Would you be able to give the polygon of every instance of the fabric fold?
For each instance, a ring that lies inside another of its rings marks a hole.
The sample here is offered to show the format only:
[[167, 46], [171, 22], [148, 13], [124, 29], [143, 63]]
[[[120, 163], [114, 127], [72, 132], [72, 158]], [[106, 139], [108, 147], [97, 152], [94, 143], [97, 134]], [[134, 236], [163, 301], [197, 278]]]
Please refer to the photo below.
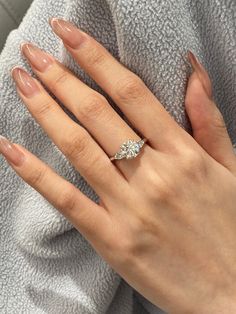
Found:
[[[235, 51], [236, 3], [229, 0], [193, 0], [189, 1], [175, 0], [51, 0], [35, 0], [17, 30], [11, 31], [0, 57], [0, 134], [24, 146], [44, 161], [97, 203], [98, 197], [93, 190], [75, 170], [34, 120], [17, 95], [9, 70], [16, 65], [22, 66], [32, 73], [31, 69], [21, 54], [19, 47], [22, 42], [31, 41], [55, 56], [75, 73], [81, 80], [107, 97], [114, 108], [123, 116], [117, 107], [101, 89], [75, 62], [67, 52], [60, 41], [53, 33], [47, 21], [51, 17], [62, 17], [71, 21], [102, 43], [119, 61], [141, 77], [171, 115], [186, 131], [191, 133], [191, 128], [184, 106], [186, 83], [191, 71], [186, 54], [188, 49], [193, 51], [208, 70], [213, 82], [214, 97], [225, 119], [232, 142], [236, 144], [236, 88], [236, 55]], [[0, 313], [40, 313], [123, 314], [150, 314], [164, 313], [159, 308], [153, 305], [131, 288], [95, 251], [81, 235], [61, 214], [40, 195], [20, 179], [0, 155], [1, 168], [0, 186]]]

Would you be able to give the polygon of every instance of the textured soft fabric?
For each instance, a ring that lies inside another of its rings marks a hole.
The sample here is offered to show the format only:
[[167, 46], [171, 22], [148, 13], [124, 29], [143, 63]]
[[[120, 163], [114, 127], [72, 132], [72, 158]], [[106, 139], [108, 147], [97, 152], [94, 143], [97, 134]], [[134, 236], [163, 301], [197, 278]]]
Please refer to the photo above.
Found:
[[33, 0], [0, 0], [0, 52], [5, 42], [7, 36], [10, 31], [18, 26], [22, 19], [25, 13], [32, 1]]
[[[188, 49], [192, 50], [208, 70], [213, 83], [215, 99], [225, 119], [232, 142], [236, 143], [236, 49], [236, 0], [47, 0], [35, 0], [18, 29], [11, 32], [0, 58], [0, 134], [24, 146], [52, 167], [61, 175], [73, 183], [94, 201], [98, 201], [98, 196], [66, 159], [31, 116], [17, 95], [9, 70], [17, 64], [23, 66], [30, 71], [28, 64], [21, 55], [19, 45], [24, 41], [32, 41], [55, 56], [91, 87], [101, 92], [100, 88], [88, 77], [72, 59], [64, 48], [61, 41], [54, 35], [48, 24], [48, 19], [53, 16], [59, 16], [70, 20], [101, 42], [117, 59], [142, 78], [147, 85], [160, 100], [165, 108], [186, 131], [191, 133], [190, 123], [185, 113], [184, 102], [186, 83], [191, 71], [186, 55]], [[39, 314], [43, 313], [120, 314], [134, 314], [161, 313], [163, 312], [138, 294], [101, 258], [81, 235], [64, 217], [39, 194], [20, 179], [1, 156], [0, 184], [0, 313], [28, 313]]]

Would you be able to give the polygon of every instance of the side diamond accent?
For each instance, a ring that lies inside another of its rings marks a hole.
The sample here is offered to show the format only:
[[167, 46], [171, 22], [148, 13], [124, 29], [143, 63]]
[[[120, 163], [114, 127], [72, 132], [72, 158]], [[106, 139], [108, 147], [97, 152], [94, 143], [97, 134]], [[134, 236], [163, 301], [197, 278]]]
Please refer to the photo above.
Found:
[[113, 160], [114, 159], [124, 159], [122, 158], [131, 159], [137, 157], [140, 152], [141, 149], [146, 141], [146, 139], [144, 139], [137, 141], [129, 139], [130, 140], [128, 140], [120, 146], [120, 148], [119, 152], [116, 153], [114, 157], [110, 158]]

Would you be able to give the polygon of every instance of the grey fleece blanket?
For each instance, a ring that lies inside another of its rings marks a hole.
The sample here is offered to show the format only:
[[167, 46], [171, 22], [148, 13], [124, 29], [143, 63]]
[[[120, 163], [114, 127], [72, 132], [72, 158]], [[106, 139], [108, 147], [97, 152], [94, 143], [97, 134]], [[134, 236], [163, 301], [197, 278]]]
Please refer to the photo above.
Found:
[[[190, 67], [186, 59], [186, 49], [193, 50], [208, 70], [213, 82], [215, 99], [225, 118], [232, 142], [236, 143], [236, 5], [234, 0], [58, 0], [35, 0], [19, 28], [10, 34], [0, 58], [0, 133], [23, 145], [55, 169], [60, 174], [72, 182], [96, 202], [98, 197], [87, 183], [80, 176], [37, 124], [17, 96], [9, 71], [16, 63], [30, 69], [20, 53], [19, 46], [22, 41], [32, 41], [53, 54], [90, 86], [101, 92], [100, 88], [79, 68], [65, 50], [60, 40], [54, 36], [48, 24], [49, 17], [60, 16], [70, 20], [99, 40], [120, 61], [140, 76], [160, 100], [166, 109], [186, 131], [191, 132], [190, 124], [184, 109], [184, 98], [187, 80], [190, 73]], [[162, 311], [147, 301], [137, 293], [111, 269], [109, 265], [97, 255], [91, 246], [69, 222], [41, 196], [19, 178], [1, 156], [0, 181], [0, 313], [28, 313], [39, 314], [43, 313], [120, 314], [134, 314], [162, 313]]]

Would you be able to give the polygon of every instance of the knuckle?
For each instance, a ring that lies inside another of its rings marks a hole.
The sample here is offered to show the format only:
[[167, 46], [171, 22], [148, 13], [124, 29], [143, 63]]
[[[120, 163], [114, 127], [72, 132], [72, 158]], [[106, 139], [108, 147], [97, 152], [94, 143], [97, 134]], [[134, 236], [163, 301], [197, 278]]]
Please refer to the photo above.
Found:
[[63, 84], [68, 80], [68, 76], [69, 76], [68, 72], [64, 70], [60, 70], [62, 71], [58, 73], [55, 78], [51, 84], [51, 88], [52, 92], [55, 92], [59, 86], [60, 87]]
[[126, 238], [122, 238], [122, 239], [119, 244], [117, 250], [118, 253], [119, 251], [119, 256], [121, 257], [122, 261], [122, 263], [127, 265], [132, 263], [135, 255], [136, 252], [137, 254], [138, 248], [137, 249], [138, 244], [131, 239], [133, 238], [128, 237]]
[[[133, 238], [135, 236], [131, 236], [129, 232], [123, 232], [123, 233], [119, 235], [119, 241], [117, 241], [117, 236], [112, 238], [113, 237], [110, 238], [107, 244], [107, 251], [108, 251], [110, 255], [109, 259], [112, 263], [120, 265], [122, 264], [125, 265], [129, 265], [133, 263], [134, 261], [134, 256], [137, 251], [137, 240]], [[114, 255], [113, 252], [117, 252]]]
[[25, 179], [30, 185], [36, 187], [34, 186], [39, 186], [42, 182], [45, 177], [47, 170], [47, 168], [45, 167], [41, 167], [36, 169], [30, 173], [28, 175]]
[[184, 154], [183, 152], [184, 158], [183, 165], [181, 171], [182, 172], [186, 175], [184, 176], [190, 177], [196, 179], [203, 176], [201, 175], [207, 171], [204, 157], [202, 153], [196, 150], [187, 148], [189, 149], [185, 149]]
[[122, 234], [119, 235], [119, 240], [118, 242], [116, 233], [114, 237], [110, 239], [110, 246], [109, 248], [111, 252], [116, 252], [115, 257], [114, 263], [126, 265], [132, 265], [135, 261], [140, 260], [141, 257], [145, 255], [146, 248], [147, 248], [154, 235], [155, 239], [157, 248], [158, 249], [159, 244], [156, 240], [158, 235], [159, 239], [161, 236], [159, 230], [159, 225], [153, 221], [153, 219], [148, 218], [146, 214], [142, 214], [141, 218], [139, 213], [136, 217], [131, 219], [132, 221], [128, 227], [129, 229], [122, 230]]
[[90, 49], [86, 59], [86, 66], [90, 68], [90, 67], [94, 67], [92, 68], [102, 65], [104, 62], [106, 57], [104, 53], [101, 52], [99, 48], [96, 44], [92, 43], [90, 46]]
[[68, 137], [66, 137], [63, 139], [62, 146], [64, 154], [71, 160], [74, 160], [78, 158], [83, 158], [84, 155], [87, 155], [88, 140], [87, 132], [85, 131], [73, 131], [73, 133]]
[[42, 102], [39, 106], [35, 106], [34, 110], [35, 114], [37, 117], [38, 118], [44, 117], [47, 116], [47, 115], [50, 111], [52, 109], [52, 105], [51, 101], [47, 100], [49, 101]]
[[145, 85], [141, 78], [139, 77], [135, 74], [128, 74], [126, 78], [119, 80], [116, 84], [116, 94], [119, 100], [124, 102], [132, 100], [135, 100], [139, 98], [144, 94], [145, 90]]
[[170, 183], [165, 182], [167, 181], [161, 180], [161, 182], [155, 186], [152, 187], [152, 193], [155, 198], [155, 194], [157, 199], [159, 203], [166, 204], [172, 203], [170, 202], [177, 197], [175, 187]]
[[147, 187], [148, 187], [147, 192], [149, 198], [153, 201], [157, 201], [161, 203], [170, 203], [172, 199], [176, 197], [176, 193], [175, 184], [174, 184], [170, 181], [172, 180], [167, 178], [167, 175], [164, 179], [164, 176], [160, 177], [160, 175], [155, 172], [151, 172], [147, 177], [148, 178]]
[[106, 171], [106, 166], [109, 166], [109, 164], [105, 164], [105, 163], [100, 154], [90, 154], [89, 158], [88, 156], [87, 159], [86, 166], [83, 167], [83, 169], [89, 177], [94, 177], [95, 173], [95, 170], [97, 175], [101, 175], [105, 173], [103, 172]]
[[78, 109], [80, 118], [83, 120], [88, 120], [96, 118], [98, 118], [103, 115], [106, 115], [108, 110], [107, 102], [105, 98], [105, 97], [98, 93], [93, 93], [95, 94], [89, 95], [84, 99], [82, 104], [80, 105]]
[[68, 186], [70, 187], [65, 188], [62, 192], [58, 194], [57, 199], [57, 207], [59, 210], [69, 212], [74, 210], [75, 208], [76, 202], [75, 195], [75, 191], [74, 187]]

